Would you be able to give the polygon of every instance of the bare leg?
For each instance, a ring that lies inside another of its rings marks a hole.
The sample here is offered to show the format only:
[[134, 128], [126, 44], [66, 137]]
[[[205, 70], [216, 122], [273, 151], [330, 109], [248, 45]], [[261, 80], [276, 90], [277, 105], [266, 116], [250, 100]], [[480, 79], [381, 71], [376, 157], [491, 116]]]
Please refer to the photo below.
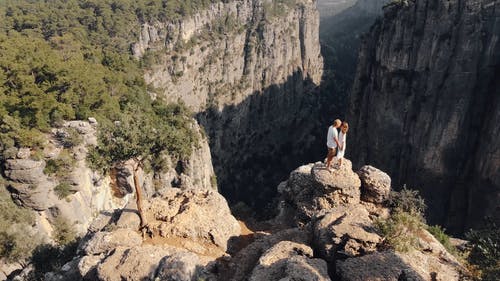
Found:
[[326, 168], [329, 169], [330, 169], [331, 163], [333, 158], [335, 154], [335, 148], [329, 148], [328, 151], [327, 161]]

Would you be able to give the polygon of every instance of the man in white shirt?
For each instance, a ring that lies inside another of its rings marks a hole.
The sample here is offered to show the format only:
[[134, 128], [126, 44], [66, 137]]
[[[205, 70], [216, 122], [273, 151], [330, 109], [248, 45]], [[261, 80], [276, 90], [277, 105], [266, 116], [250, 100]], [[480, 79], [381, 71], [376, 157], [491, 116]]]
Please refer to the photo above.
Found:
[[333, 123], [333, 125], [329, 127], [327, 137], [327, 144], [328, 150], [327, 161], [326, 166], [329, 171], [331, 171], [330, 168], [332, 160], [334, 157], [336, 153], [336, 148], [340, 146], [338, 139], [338, 133], [337, 129], [341, 126], [341, 121], [337, 118]]

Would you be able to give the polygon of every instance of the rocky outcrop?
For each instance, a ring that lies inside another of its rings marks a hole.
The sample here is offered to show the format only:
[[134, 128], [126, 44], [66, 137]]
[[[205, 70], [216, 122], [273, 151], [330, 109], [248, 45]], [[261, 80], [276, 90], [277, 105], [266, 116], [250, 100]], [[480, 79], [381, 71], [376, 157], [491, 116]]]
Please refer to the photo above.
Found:
[[365, 165], [357, 172], [361, 180], [361, 191], [362, 199], [367, 202], [378, 203], [378, 204], [382, 203], [389, 198], [391, 187], [391, 178], [384, 172], [372, 166]]
[[300, 245], [311, 245], [311, 235], [309, 232], [302, 229], [294, 228], [283, 230], [272, 233], [261, 232], [254, 234], [255, 240], [232, 257], [226, 269], [222, 271], [221, 280], [243, 281], [246, 280], [251, 274], [254, 269], [259, 263], [261, 256], [276, 245], [282, 241], [293, 242]]
[[312, 116], [319, 116], [317, 86], [321, 80], [323, 66], [318, 37], [319, 19], [314, 0], [285, 1], [243, 0], [239, 1], [223, 1], [211, 4], [208, 8], [180, 21], [147, 23], [143, 25], [141, 35], [133, 49], [137, 57], [152, 62], [146, 68], [145, 80], [157, 89], [153, 96], [161, 96], [170, 101], [182, 100], [197, 114], [197, 118], [209, 136], [211, 151], [221, 192], [232, 202], [243, 201], [261, 211], [276, 194], [274, 187], [294, 168], [305, 159], [311, 159], [310, 151], [316, 140], [318, 123], [310, 120]]
[[[3, 173], [6, 179], [6, 187], [10, 192], [13, 199], [17, 204], [34, 210], [37, 222], [36, 229], [43, 236], [50, 237], [56, 218], [62, 217], [74, 228], [79, 235], [86, 233], [94, 219], [100, 216], [102, 222], [107, 223], [111, 218], [105, 214], [126, 206], [134, 192], [133, 172], [136, 163], [132, 160], [116, 165], [110, 172], [108, 176], [104, 176], [90, 168], [86, 160], [89, 148], [97, 144], [97, 132], [98, 124], [92, 117], [87, 121], [74, 121], [64, 122], [60, 128], [54, 128], [47, 138], [43, 151], [33, 151], [27, 148], [19, 148], [6, 159], [3, 165]], [[185, 160], [173, 163], [172, 159], [166, 156], [167, 170], [156, 173], [145, 173], [141, 168], [137, 172], [140, 184], [146, 197], [150, 197], [162, 188], [181, 187], [187, 189], [218, 189], [214, 180], [214, 175], [208, 143], [197, 123], [193, 120], [193, 130], [200, 139], [200, 143], [193, 146], [192, 156]]]
[[349, 258], [343, 261], [339, 261], [337, 265], [337, 274], [342, 276], [342, 280], [391, 280], [395, 281], [404, 280], [434, 280], [438, 281], [455, 280], [462, 280], [468, 275], [462, 275], [465, 271], [458, 261], [450, 254], [444, 248], [431, 234], [424, 230], [419, 234], [419, 243], [423, 250], [415, 250], [405, 253], [386, 251], [378, 252], [355, 258]]
[[291, 173], [289, 179], [278, 186], [278, 190], [284, 203], [281, 207], [282, 213], [278, 216], [284, 219], [289, 218], [296, 222], [309, 222], [320, 210], [331, 209], [343, 205], [355, 204], [359, 203], [360, 197], [360, 180], [357, 174], [352, 171], [350, 160], [345, 159], [341, 168], [333, 172], [329, 172], [323, 163], [318, 163], [305, 165], [298, 168]]
[[227, 248], [227, 242], [232, 237], [239, 236], [240, 232], [240, 227], [238, 223], [231, 213], [225, 199], [218, 192], [211, 190], [204, 190], [194, 189], [190, 190], [166, 189], [159, 197], [155, 197], [149, 202], [148, 206], [144, 208], [150, 229], [157, 233], [162, 237], [177, 237], [189, 239], [200, 244], [211, 243], [219, 247], [225, 251]]
[[340, 256], [343, 257], [350, 257], [362, 255], [376, 251], [377, 245], [381, 242], [381, 238], [377, 233], [372, 221], [367, 210], [359, 205], [353, 205], [348, 207], [340, 207], [332, 209], [324, 214], [319, 213], [314, 226], [314, 241], [315, 245], [322, 257], [329, 261], [333, 261]]
[[[293, 171], [287, 181], [280, 184], [278, 188], [281, 195], [280, 214], [274, 221], [281, 225], [299, 225], [304, 232], [309, 234], [312, 239], [296, 242], [311, 246], [314, 250], [315, 258], [321, 258], [327, 262], [330, 275], [334, 280], [460, 280], [466, 271], [460, 263], [424, 228], [420, 228], [415, 238], [418, 246], [408, 252], [397, 252], [387, 247], [381, 234], [376, 225], [377, 220], [386, 219], [390, 211], [384, 204], [390, 189], [390, 178], [382, 171], [367, 165], [354, 174], [349, 160], [345, 159], [342, 167], [331, 172], [327, 170], [324, 163], [307, 164]], [[360, 195], [362, 188], [366, 188], [371, 192], [364, 196]]]
[[313, 259], [313, 251], [310, 247], [300, 244], [288, 241], [282, 241], [275, 245], [264, 253], [259, 259], [257, 266], [253, 270], [248, 281], [273, 280], [284, 280], [323, 281], [330, 280], [327, 271], [327, 266], [325, 261], [320, 259]]
[[226, 256], [225, 251], [229, 242], [240, 234], [240, 226], [230, 212], [227, 203], [222, 196], [212, 189], [202, 190], [198, 189], [182, 190], [178, 188], [167, 188], [162, 194], [144, 202], [143, 211], [148, 223], [149, 235], [142, 236], [138, 231], [138, 225], [119, 224], [121, 216], [126, 216], [130, 213], [125, 210], [119, 210], [113, 215], [114, 219], [99, 227], [95, 226], [82, 240], [78, 248], [77, 255], [58, 272], [50, 272], [45, 275], [46, 280], [146, 280], [184, 280], [188, 281], [201, 279], [212, 280], [217, 273], [216, 260]]
[[485, 215], [492, 216], [499, 222], [500, 170], [500, 148], [498, 124], [500, 117], [499, 68], [500, 57], [498, 1], [486, 0], [451, 1], [418, 0], [394, 2], [386, 8], [384, 17], [375, 24], [367, 35], [359, 55], [360, 60], [351, 96], [348, 118], [351, 122], [352, 145], [357, 148], [352, 154], [355, 164], [369, 163], [388, 171], [393, 177], [395, 187], [405, 183], [421, 190], [428, 204], [431, 222], [446, 223], [448, 229], [459, 232], [470, 226], [478, 225]]

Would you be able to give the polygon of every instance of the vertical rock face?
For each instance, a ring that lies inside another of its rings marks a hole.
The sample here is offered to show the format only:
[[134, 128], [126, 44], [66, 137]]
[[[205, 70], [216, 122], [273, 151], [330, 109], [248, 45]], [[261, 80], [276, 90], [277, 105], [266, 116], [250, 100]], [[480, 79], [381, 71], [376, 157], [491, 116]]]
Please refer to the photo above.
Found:
[[385, 16], [373, 26], [360, 51], [358, 69], [350, 101], [348, 119], [351, 123], [352, 156], [355, 164], [373, 164], [389, 172], [393, 178], [393, 184], [400, 186], [405, 183], [422, 191], [428, 202], [431, 221], [445, 223], [451, 231], [460, 231], [479, 222], [486, 214], [499, 220], [500, 184], [500, 90], [500, 43], [500, 2], [489, 0], [444, 1], [426, 0], [415, 0], [392, 4], [385, 8]]
[[[210, 8], [182, 21], [169, 23], [151, 23], [143, 26], [142, 36], [134, 48], [135, 54], [145, 62], [155, 57], [147, 68], [145, 78], [156, 90], [156, 94], [173, 101], [182, 100], [196, 112], [198, 119], [209, 135], [211, 152], [221, 191], [233, 202], [243, 200], [249, 203], [268, 202], [275, 192], [273, 187], [286, 177], [287, 173], [304, 158], [315, 139], [310, 133], [317, 125], [314, 120], [319, 112], [315, 90], [321, 79], [323, 66], [319, 43], [319, 18], [315, 1], [307, 0], [287, 1], [281, 4], [277, 1], [244, 0], [212, 4]], [[252, 192], [252, 197], [242, 193], [242, 189]]]
[[290, 76], [300, 72], [302, 80], [308, 79], [319, 85], [322, 73], [322, 63], [318, 35], [319, 19], [314, 0], [289, 1], [291, 4], [277, 4], [278, 1], [248, 0], [216, 3], [189, 18], [172, 22], [159, 22], [143, 24], [140, 40], [132, 47], [135, 56], [145, 60], [146, 68], [145, 80], [157, 89], [157, 93], [173, 101], [182, 100], [196, 112], [201, 112], [211, 107], [221, 109], [225, 106], [239, 104], [249, 96], [271, 86], [285, 83]]

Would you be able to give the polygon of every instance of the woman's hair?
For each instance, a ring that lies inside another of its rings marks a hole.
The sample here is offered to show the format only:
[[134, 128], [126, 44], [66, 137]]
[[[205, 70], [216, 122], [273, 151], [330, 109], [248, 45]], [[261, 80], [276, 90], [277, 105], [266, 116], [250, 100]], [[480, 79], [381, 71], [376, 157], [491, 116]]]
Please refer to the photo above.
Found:
[[349, 126], [347, 122], [344, 121], [342, 124], [341, 129], [344, 128], [345, 128], [346, 133], [349, 129]]
[[333, 124], [336, 126], [340, 126], [342, 122], [340, 121], [342, 120], [337, 119], [333, 121], [335, 122]]

